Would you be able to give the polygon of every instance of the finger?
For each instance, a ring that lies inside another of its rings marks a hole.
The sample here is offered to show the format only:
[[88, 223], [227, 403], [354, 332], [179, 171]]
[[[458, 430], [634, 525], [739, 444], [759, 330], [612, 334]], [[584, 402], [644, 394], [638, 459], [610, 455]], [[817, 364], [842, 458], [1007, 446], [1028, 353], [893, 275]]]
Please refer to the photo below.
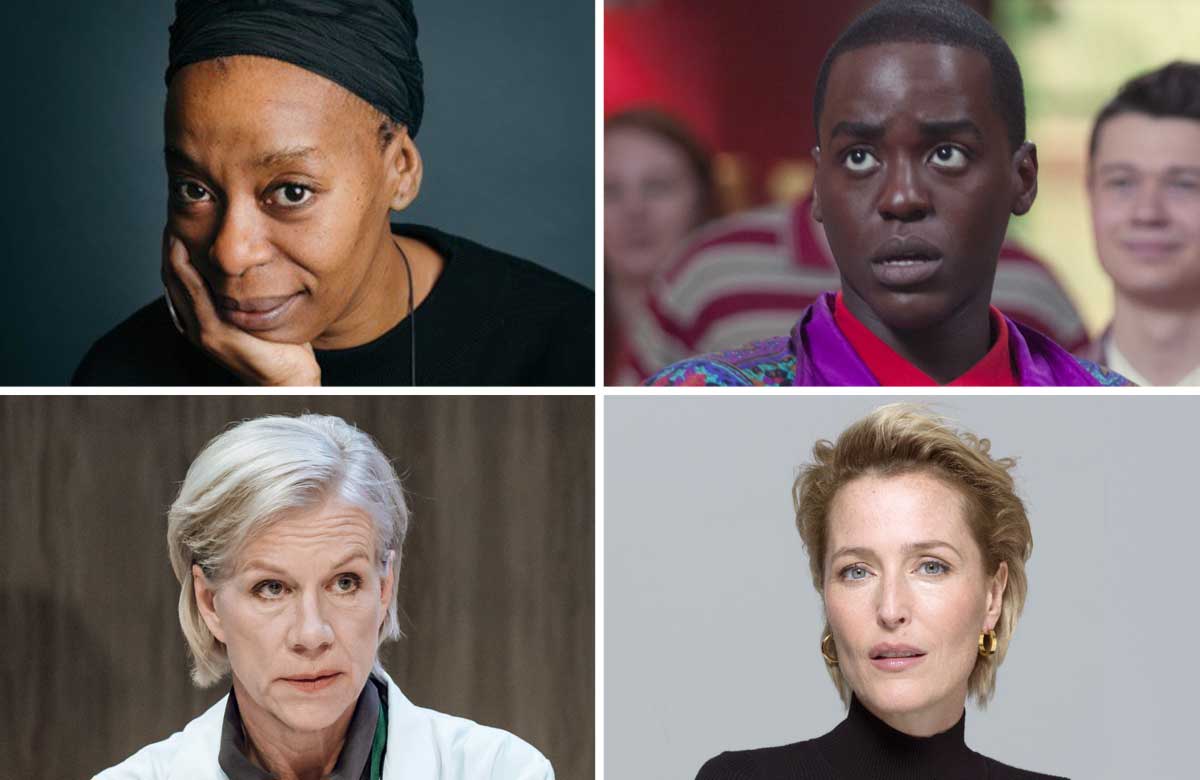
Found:
[[164, 230], [161, 276], [166, 292], [168, 305], [173, 312], [176, 322], [185, 336], [194, 337], [198, 334], [198, 324], [193, 312], [189, 294], [174, 271], [170, 255], [172, 251], [181, 251], [175, 248], [175, 244], [179, 244], [186, 258], [186, 248]]
[[216, 333], [225, 326], [217, 314], [207, 284], [190, 260], [186, 247], [178, 238], [170, 235], [168, 255], [170, 266], [177, 278], [181, 283], [191, 302], [190, 308], [201, 332], [206, 331]]

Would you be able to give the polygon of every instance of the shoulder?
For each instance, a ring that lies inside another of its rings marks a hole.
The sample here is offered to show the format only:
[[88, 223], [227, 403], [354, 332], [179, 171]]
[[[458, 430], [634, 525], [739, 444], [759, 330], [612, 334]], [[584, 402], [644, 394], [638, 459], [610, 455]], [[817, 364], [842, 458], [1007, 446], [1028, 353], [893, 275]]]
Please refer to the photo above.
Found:
[[813, 741], [809, 740], [780, 746], [725, 752], [707, 761], [698, 772], [696, 780], [753, 780], [783, 777], [791, 778], [824, 777], [819, 771], [826, 767]]
[[468, 719], [446, 714], [412, 704], [388, 677], [388, 744], [403, 746], [394, 752], [389, 749], [384, 768], [384, 780], [407, 777], [452, 777], [464, 780], [553, 780], [554, 774], [549, 761], [533, 746], [516, 736], [503, 730], [482, 725]]
[[189, 780], [205, 780], [223, 778], [217, 759], [224, 713], [227, 697], [223, 697], [204, 713], [186, 725], [184, 729], [160, 741], [144, 747], [121, 763], [99, 773], [92, 780], [174, 780], [179, 777], [174, 771], [179, 768], [187, 768]]
[[1102, 386], [1136, 386], [1129, 379], [1107, 367], [1096, 363], [1090, 360], [1076, 356], [1076, 360], [1082, 369], [1088, 372], [1096, 382]]
[[794, 261], [789, 234], [792, 217], [791, 209], [779, 207], [735, 214], [709, 223], [690, 235], [673, 255], [651, 286], [650, 295], [654, 306], [666, 319], [690, 322], [698, 320], [714, 300], [734, 290], [744, 293], [748, 289], [755, 291], [772, 290], [787, 284]]
[[990, 758], [984, 757], [988, 767], [988, 777], [997, 780], [1068, 780], [1067, 778], [1025, 770], [1007, 765]]
[[176, 331], [171, 321], [164, 298], [160, 297], [141, 308], [95, 342], [82, 359], [71, 380], [72, 385], [129, 385], [234, 384], [232, 376], [210, 361]]
[[514, 295], [525, 296], [535, 303], [542, 303], [559, 308], [591, 303], [595, 296], [588, 288], [562, 275], [530, 261], [486, 246], [471, 240], [422, 225], [404, 224], [392, 226], [395, 233], [413, 238], [425, 243], [447, 259], [447, 273], [452, 267], [456, 275], [462, 273], [465, 287], [479, 293], [494, 295], [499, 291]]
[[141, 308], [93, 343], [77, 368], [72, 379], [72, 384], [92, 385], [97, 384], [119, 384], [123, 382], [108, 382], [110, 378], [119, 379], [130, 373], [134, 373], [143, 361], [147, 348], [174, 332], [166, 308], [164, 298], [160, 297]]
[[644, 382], [648, 386], [789, 386], [795, 375], [795, 355], [790, 351], [788, 337], [777, 337], [751, 343], [738, 349], [698, 356], [669, 365]]

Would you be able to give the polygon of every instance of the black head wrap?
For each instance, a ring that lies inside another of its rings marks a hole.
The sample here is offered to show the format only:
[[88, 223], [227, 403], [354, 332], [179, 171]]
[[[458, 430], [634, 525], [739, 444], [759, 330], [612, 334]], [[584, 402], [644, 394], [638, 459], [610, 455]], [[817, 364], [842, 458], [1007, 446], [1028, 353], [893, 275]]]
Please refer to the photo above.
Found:
[[423, 114], [423, 71], [416, 44], [418, 28], [411, 0], [176, 0], [176, 18], [170, 29], [169, 63], [165, 76], [168, 85], [181, 67], [204, 60], [235, 55], [257, 55], [292, 63], [339, 84], [407, 128], [410, 136], [416, 136]]

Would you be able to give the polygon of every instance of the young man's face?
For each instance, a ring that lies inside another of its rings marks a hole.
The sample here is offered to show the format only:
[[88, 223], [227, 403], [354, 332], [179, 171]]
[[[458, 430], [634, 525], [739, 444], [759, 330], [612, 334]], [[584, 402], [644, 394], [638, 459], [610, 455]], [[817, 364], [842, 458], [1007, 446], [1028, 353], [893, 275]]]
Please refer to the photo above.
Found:
[[1200, 302], [1200, 121], [1183, 118], [1157, 118], [1141, 114], [1124, 114], [1111, 118], [1101, 128], [1089, 175], [1089, 189], [1096, 246], [1101, 263], [1121, 293], [1155, 306], [1195, 308]]
[[822, 223], [841, 274], [847, 303], [857, 316], [871, 318], [894, 330], [919, 330], [939, 325], [971, 303], [984, 307], [990, 299], [995, 267], [1010, 215], [1026, 213], [1036, 194], [1036, 154], [1031, 145], [1011, 150], [1004, 119], [993, 101], [990, 64], [983, 54], [973, 50], [933, 44], [893, 43], [866, 47], [841, 54], [830, 71], [819, 131], [814, 213]]

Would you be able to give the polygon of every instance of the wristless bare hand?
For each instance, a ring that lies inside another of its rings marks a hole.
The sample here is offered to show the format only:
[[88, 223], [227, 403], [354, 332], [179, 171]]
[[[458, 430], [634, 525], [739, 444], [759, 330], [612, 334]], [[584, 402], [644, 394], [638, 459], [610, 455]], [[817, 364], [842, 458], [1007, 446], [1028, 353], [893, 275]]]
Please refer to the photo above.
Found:
[[321, 383], [320, 369], [311, 344], [291, 344], [270, 342], [256, 337], [225, 322], [219, 317], [207, 284], [189, 259], [187, 249], [181, 241], [164, 229], [163, 238], [162, 279], [185, 336], [193, 343], [249, 384], [264, 386], [315, 386]]

